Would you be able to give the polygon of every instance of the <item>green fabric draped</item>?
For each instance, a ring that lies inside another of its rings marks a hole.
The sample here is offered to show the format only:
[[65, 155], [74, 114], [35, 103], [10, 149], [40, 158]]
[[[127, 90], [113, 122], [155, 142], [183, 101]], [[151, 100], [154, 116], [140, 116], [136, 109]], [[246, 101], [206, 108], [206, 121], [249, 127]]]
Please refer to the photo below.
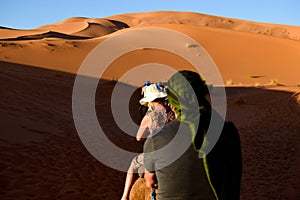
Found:
[[[177, 115], [177, 119], [181, 122], [186, 123], [189, 127], [191, 131], [192, 135], [192, 140], [194, 148], [198, 153], [204, 140], [204, 138], [206, 133], [207, 127], [203, 127], [200, 123], [201, 130], [198, 131], [199, 126], [200, 116], [205, 112], [210, 112], [209, 107], [204, 99], [205, 93], [207, 93], [207, 90], [202, 91], [205, 85], [205, 83], [197, 73], [185, 71], [181, 71], [180, 73], [177, 73], [170, 78], [167, 84], [167, 88], [168, 100], [170, 104], [174, 107]], [[202, 130], [202, 134], [198, 132]], [[196, 139], [197, 134], [197, 141]]]
[[209, 174], [209, 170], [207, 161], [205, 153], [200, 150], [202, 145], [206, 145], [208, 144], [205, 138], [207, 131], [211, 114], [211, 108], [209, 104], [205, 99], [205, 95], [209, 93], [205, 83], [197, 73], [189, 71], [180, 71], [172, 76], [169, 80], [167, 84], [167, 97], [169, 102], [174, 108], [177, 115], [177, 119], [181, 122], [187, 124], [192, 134], [192, 143], [195, 151], [202, 155], [203, 159], [203, 166], [204, 166], [208, 181], [217, 200], [219, 199], [215, 189], [211, 181]]

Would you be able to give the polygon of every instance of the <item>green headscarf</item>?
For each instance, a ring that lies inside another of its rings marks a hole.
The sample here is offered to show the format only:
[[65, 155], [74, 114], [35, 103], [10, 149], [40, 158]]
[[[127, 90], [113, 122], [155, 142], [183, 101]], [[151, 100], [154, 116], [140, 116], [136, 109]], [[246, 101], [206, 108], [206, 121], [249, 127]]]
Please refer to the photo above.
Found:
[[192, 141], [195, 151], [202, 154], [204, 167], [209, 183], [214, 194], [217, 200], [219, 199], [215, 189], [212, 183], [210, 178], [208, 165], [205, 153], [200, 150], [202, 145], [206, 145], [207, 141], [205, 139], [208, 127], [210, 121], [211, 111], [211, 107], [209, 103], [205, 98], [205, 95], [209, 93], [205, 81], [201, 78], [199, 74], [191, 71], [183, 70], [176, 73], [170, 78], [167, 84], [167, 97], [169, 102], [175, 109], [177, 115], [177, 119], [181, 122], [186, 123], [189, 127], [191, 131], [192, 135]]
[[[208, 94], [208, 89], [205, 83], [202, 79], [198, 73], [190, 71], [185, 70], [177, 72], [170, 78], [167, 84], [167, 88], [168, 100], [170, 104], [174, 107], [179, 121], [188, 124], [192, 134], [192, 140], [195, 150], [199, 152], [200, 149], [207, 130], [207, 126], [204, 126], [208, 123], [203, 123], [199, 124], [200, 116], [210, 112], [210, 106], [206, 99], [205, 100], [205, 95]], [[203, 121], [203, 117], [201, 117], [201, 121]]]

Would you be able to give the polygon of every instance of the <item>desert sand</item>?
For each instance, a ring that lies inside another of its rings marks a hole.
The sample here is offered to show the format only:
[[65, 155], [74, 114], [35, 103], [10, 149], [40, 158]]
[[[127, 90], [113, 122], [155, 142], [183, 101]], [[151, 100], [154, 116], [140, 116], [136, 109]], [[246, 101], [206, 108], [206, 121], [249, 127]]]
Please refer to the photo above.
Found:
[[[106, 166], [93, 157], [82, 144], [75, 127], [72, 112], [72, 93], [74, 81], [81, 64], [92, 49], [105, 40], [123, 31], [146, 27], [155, 27], [172, 29], [190, 36], [205, 48], [217, 65], [224, 81], [227, 97], [227, 119], [233, 121], [240, 132], [243, 155], [243, 172], [241, 200], [290, 199], [294, 200], [299, 199], [300, 162], [299, 158], [300, 146], [300, 80], [299, 76], [300, 56], [300, 27], [275, 24], [268, 24], [186, 12], [153, 12], [145, 13], [122, 14], [105, 18], [86, 18], [78, 17], [70, 18], [58, 23], [46, 25], [30, 30], [19, 30], [0, 27], [0, 84], [1, 90], [0, 113], [1, 119], [0, 150], [0, 199], [120, 199], [126, 174]], [[138, 114], [139, 87], [143, 80], [164, 81], [171, 75], [163, 70], [151, 77], [146, 70], [135, 76], [143, 77], [137, 81], [133, 79], [121, 80], [122, 75], [134, 67], [144, 63], [155, 62], [170, 66], [176, 70], [194, 68], [187, 61], [169, 52], [155, 49], [139, 49], [121, 56], [108, 67], [102, 77], [89, 77], [89, 79], [101, 78], [96, 95], [96, 110], [99, 123], [107, 135], [116, 145], [133, 152], [141, 152], [142, 145], [122, 131], [115, 122], [110, 107], [111, 96], [114, 86], [119, 78], [124, 92], [135, 90], [128, 105], [132, 119], [138, 125], [140, 118]]]

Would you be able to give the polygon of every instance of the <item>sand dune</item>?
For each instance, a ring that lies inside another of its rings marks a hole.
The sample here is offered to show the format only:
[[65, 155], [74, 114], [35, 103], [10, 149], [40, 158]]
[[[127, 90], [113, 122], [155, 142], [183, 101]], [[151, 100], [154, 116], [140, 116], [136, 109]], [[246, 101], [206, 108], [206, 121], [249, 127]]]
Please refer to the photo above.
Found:
[[115, 31], [111, 28], [107, 27], [97, 23], [89, 23], [88, 27], [78, 32], [74, 33], [74, 35], [82, 36], [99, 37], [109, 34]]
[[48, 25], [41, 26], [37, 28], [30, 30], [25, 30], [11, 29], [4, 27], [0, 27], [0, 40], [20, 40], [26, 38], [30, 38], [34, 35], [46, 35], [45, 37], [53, 37], [53, 35], [47, 36], [50, 33], [54, 33], [64, 35], [71, 35], [68, 37], [64, 36], [64, 39], [77, 39], [72, 35], [83, 36], [77, 38], [81, 39], [85, 39], [93, 37], [100, 37], [111, 33], [124, 28], [130, 28], [127, 24], [119, 21], [99, 18], [93, 18], [73, 17], [60, 22]]
[[[143, 25], [151, 25], [172, 24], [178, 24], [191, 25], [203, 27], [207, 27], [232, 30], [278, 37], [296, 40], [300, 40], [300, 28], [295, 26], [291, 26], [276, 24], [261, 23], [236, 19], [202, 14], [189, 12], [181, 12], [159, 11], [161, 12], [138, 13], [117, 15], [104, 18], [95, 18], [73, 17], [57, 23], [41, 26], [31, 30], [12, 30], [1, 26], [0, 38], [14, 37], [19, 36], [26, 35], [31, 32], [52, 31], [67, 34], [72, 34], [86, 29], [90, 23], [99, 25], [107, 28], [111, 28], [115, 30]], [[106, 31], [100, 36], [104, 35]]]
[[[249, 200], [287, 199], [294, 200], [299, 199], [299, 168], [300, 98], [299, 92], [300, 82], [299, 76], [300, 56], [300, 27], [260, 23], [222, 17], [205, 15], [198, 13], [176, 12], [152, 12], [124, 14], [103, 18], [93, 18], [73, 17], [57, 23], [41, 26], [31, 30], [17, 30], [0, 27], [0, 85], [1, 89], [0, 114], [1, 119], [0, 150], [0, 199], [120, 199], [126, 174], [110, 168], [95, 159], [85, 148], [80, 140], [75, 127], [72, 114], [72, 90], [77, 71], [83, 61], [93, 48], [106, 39], [125, 31], [146, 27], [168, 28], [190, 36], [205, 48], [217, 65], [223, 78], [227, 96], [227, 119], [233, 121], [240, 131], [243, 153], [243, 174], [241, 200]], [[102, 77], [89, 77], [89, 79], [100, 78], [101, 87], [98, 87], [96, 95], [96, 109], [98, 120], [109, 138], [118, 146], [130, 151], [139, 152], [143, 146], [121, 130], [114, 120], [110, 106], [112, 93], [117, 80], [134, 67], [145, 63], [154, 62], [164, 64], [175, 69], [195, 69], [186, 60], [172, 53], [156, 49], [141, 48], [121, 56], [112, 62], [108, 67]], [[128, 105], [132, 119], [138, 124], [140, 117], [138, 113], [138, 102], [140, 95], [138, 88], [144, 80], [164, 81], [171, 75], [169, 70], [155, 69], [155, 73], [147, 68], [122, 80], [121, 86], [123, 92], [135, 90]]]
[[125, 22], [131, 26], [144, 25], [174, 24], [180, 24], [200, 26], [240, 31], [266, 35], [271, 36], [287, 38], [296, 40], [300, 40], [300, 28], [298, 27], [289, 26], [277, 24], [260, 23], [243, 20], [229, 18], [202, 14], [189, 12], [174, 12], [160, 11], [162, 12], [146, 13], [125, 14], [109, 17], [107, 18], [112, 19], [116, 19]]
[[[1, 91], [4, 91], [0, 107], [2, 114], [1, 127], [5, 129], [5, 134], [1, 134], [1, 175], [4, 186], [0, 194], [5, 199], [24, 199], [28, 197], [32, 199], [67, 199], [73, 197], [91, 199], [99, 198], [106, 199], [118, 199], [121, 194], [125, 174], [106, 167], [89, 155], [82, 145], [72, 121], [71, 101], [72, 87], [75, 76], [72, 74], [27, 66], [1, 62]], [[292, 169], [299, 169], [297, 163], [299, 148], [298, 134], [300, 130], [298, 121], [300, 114], [299, 106], [296, 100], [291, 100], [292, 93], [254, 88], [227, 88], [228, 102], [228, 119], [234, 121], [240, 130], [244, 156], [244, 170], [242, 190], [242, 199], [279, 199], [285, 195], [282, 191], [289, 187], [289, 195], [293, 195], [297, 188], [291, 189], [288, 184], [297, 182], [297, 171]], [[116, 144], [134, 151], [140, 150], [141, 146], [135, 143], [134, 139], [127, 136], [110, 120], [111, 116], [106, 105], [110, 102], [110, 94], [115, 83], [103, 80], [101, 92], [97, 96], [97, 110], [100, 122], [105, 130], [110, 130], [109, 136]], [[134, 119], [138, 123], [137, 106], [138, 96], [133, 96], [131, 107]], [[102, 113], [106, 113], [106, 119], [102, 118]], [[130, 87], [124, 85], [125, 90]], [[243, 98], [242, 104], [239, 98]]]
[[[79, 138], [73, 122], [71, 103], [74, 74], [22, 65], [0, 62], [0, 80], [2, 101], [0, 102], [1, 118], [0, 125], [4, 131], [0, 135], [0, 167], [1, 186], [0, 195], [1, 199], [68, 199], [73, 198], [118, 200], [121, 196], [125, 177], [125, 173], [108, 168], [89, 154], [82, 144]], [[282, 199], [288, 196], [295, 200], [295, 196], [299, 190], [298, 175], [299, 164], [298, 159], [299, 152], [300, 110], [298, 98], [291, 99], [292, 93], [288, 92], [268, 90], [257, 88], [227, 87], [228, 111], [227, 119], [234, 121], [239, 128], [243, 150], [243, 160], [244, 166], [241, 199]], [[119, 129], [115, 123], [109, 106], [110, 98], [115, 82], [100, 80], [101, 86], [96, 95], [96, 108], [100, 124], [112, 141], [122, 148], [137, 152], [141, 150], [141, 145]], [[138, 89], [131, 99], [130, 109], [134, 122], [139, 123], [137, 102], [140, 98]], [[122, 85], [123, 91], [130, 91], [132, 86]]]
[[78, 31], [83, 29], [87, 27], [87, 23], [86, 22], [87, 18], [81, 17], [72, 17], [57, 23], [45, 25], [38, 27], [35, 29], [33, 30], [43, 30], [47, 31], [52, 30], [57, 32], [61, 32], [67, 34], [71, 34]]
[[[131, 30], [135, 28], [154, 27], [169, 28], [183, 33], [197, 40], [208, 52], [216, 63], [224, 79], [224, 84], [263, 86], [270, 85], [274, 82], [294, 87], [300, 84], [297, 73], [289, 73], [298, 69], [300, 61], [300, 46], [297, 38], [300, 34], [299, 27], [258, 23], [194, 13], [168, 12], [127, 14], [108, 17], [107, 19], [93, 18], [70, 18], [58, 23], [39, 27], [33, 30], [18, 30], [0, 29], [1, 47], [1, 53], [0, 60], [50, 68], [69, 72], [76, 73], [83, 60], [94, 47], [106, 38], [111, 36], [119, 31]], [[112, 64], [112, 68], [129, 70], [138, 63], [143, 63], [147, 54], [152, 53], [154, 58], [161, 57], [159, 61], [177, 69], [184, 68], [187, 64], [177, 59], [170, 63], [169, 58], [164, 59], [152, 50], [148, 50], [143, 53], [139, 52], [139, 56], [129, 53], [128, 59], [122, 57], [122, 62], [117, 60]], [[117, 70], [110, 70], [110, 74], [102, 78], [118, 79], [123, 75]], [[27, 54], [35, 55], [36, 59], [30, 59]], [[260, 28], [270, 33], [260, 32]], [[68, 52], [62, 50], [68, 48]], [[139, 85], [141, 83], [131, 83]]]
[[0, 39], [14, 38], [21, 37], [27, 35], [40, 34], [46, 32], [42, 30], [38, 31], [40, 30], [22, 30], [12, 29], [8, 29], [4, 27], [1, 27], [0, 30]]

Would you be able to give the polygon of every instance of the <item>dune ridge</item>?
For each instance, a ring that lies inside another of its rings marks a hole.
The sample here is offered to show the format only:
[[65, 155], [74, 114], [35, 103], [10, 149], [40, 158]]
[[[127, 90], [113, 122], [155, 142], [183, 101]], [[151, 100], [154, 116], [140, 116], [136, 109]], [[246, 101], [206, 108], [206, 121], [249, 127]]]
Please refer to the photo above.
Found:
[[66, 34], [61, 33], [52, 31], [51, 31], [40, 34], [29, 35], [21, 36], [20, 36], [16, 38], [12, 38], [0, 39], [3, 41], [10, 41], [27, 40], [38, 40], [46, 38], [58, 38], [70, 40], [77, 40], [88, 39], [91, 37], [82, 36], [78, 36]]
[[55, 37], [59, 38], [68, 39], [86, 39], [104, 36], [124, 28], [129, 28], [129, 26], [123, 22], [118, 21], [109, 19], [99, 18], [93, 18], [73, 17], [60, 22], [48, 25], [41, 26], [35, 29], [29, 30], [10, 29], [4, 27], [0, 27], [0, 40], [4, 41], [7, 40], [21, 40], [38, 39]]
[[[300, 40], [300, 27], [296, 26], [291, 26], [276, 24], [263, 23], [224, 17], [208, 15], [199, 13], [187, 12], [163, 11], [155, 11], [157, 12], [124, 14], [120, 15], [111, 16], [104, 18], [96, 18], [74, 17], [53, 24], [41, 26], [31, 30], [39, 33], [39, 34], [51, 31], [66, 34], [80, 33], [81, 36], [87, 36], [100, 37], [121, 29], [143, 25], [179, 24], [199, 26], [202, 27], [207, 27], [232, 30], [252, 33], [265, 35], [296, 40]], [[4, 39], [9, 37], [14, 38], [13, 35], [22, 36], [27, 35], [28, 30], [22, 30], [0, 27], [0, 39]], [[94, 33], [95, 26], [99, 26], [99, 30]], [[89, 32], [88, 29], [92, 29]]]
[[123, 21], [131, 26], [144, 25], [174, 24], [180, 24], [191, 25], [216, 28], [233, 30], [238, 31], [247, 32], [265, 35], [296, 40], [300, 40], [300, 27], [296, 26], [291, 26], [276, 24], [272, 24], [256, 22], [231, 18], [216, 16], [208, 15], [199, 13], [189, 12], [185, 12], [157, 11], [159, 12], [141, 13], [125, 14], [108, 17], [108, 19], [115, 19]]

